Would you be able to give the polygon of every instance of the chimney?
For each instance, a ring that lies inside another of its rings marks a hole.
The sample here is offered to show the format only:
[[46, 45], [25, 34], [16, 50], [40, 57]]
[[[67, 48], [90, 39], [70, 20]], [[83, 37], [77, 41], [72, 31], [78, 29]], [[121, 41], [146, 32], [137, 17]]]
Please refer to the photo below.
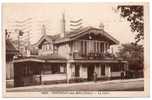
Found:
[[44, 24], [42, 26], [41, 33], [42, 35], [46, 35], [46, 28]]
[[6, 30], [5, 28], [5, 33], [6, 39], [9, 39], [10, 37], [11, 32], [8, 32], [7, 28]]
[[100, 29], [104, 30], [104, 24], [101, 22], [99, 26]]

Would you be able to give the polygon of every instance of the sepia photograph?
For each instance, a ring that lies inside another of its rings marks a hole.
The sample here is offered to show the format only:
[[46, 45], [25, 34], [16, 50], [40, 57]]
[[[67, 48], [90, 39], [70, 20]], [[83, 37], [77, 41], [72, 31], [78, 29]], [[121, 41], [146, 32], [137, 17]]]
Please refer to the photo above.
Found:
[[149, 18], [149, 7], [148, 2], [137, 2], [132, 3], [2, 3], [2, 19], [3, 55], [3, 93], [4, 97], [144, 97], [149, 96]]

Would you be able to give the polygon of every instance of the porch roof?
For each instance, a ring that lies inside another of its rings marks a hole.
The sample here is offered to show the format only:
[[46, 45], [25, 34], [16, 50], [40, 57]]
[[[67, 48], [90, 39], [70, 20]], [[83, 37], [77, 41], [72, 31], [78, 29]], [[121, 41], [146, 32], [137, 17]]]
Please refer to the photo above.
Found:
[[129, 63], [127, 61], [116, 59], [74, 59], [68, 60], [65, 58], [61, 56], [57, 55], [52, 55], [40, 56], [36, 55], [38, 56], [33, 56], [25, 57], [17, 58], [13, 61], [16, 63], [17, 62], [39, 62], [46, 63], [44, 62], [49, 63], [68, 63], [66, 62], [73, 63]]
[[33, 55], [28, 57], [23, 57], [17, 58], [13, 61], [16, 62], [27, 62], [31, 61], [36, 62], [51, 62], [54, 63], [52, 62], [57, 63], [61, 63], [66, 62], [66, 58], [63, 57], [58, 55], [42, 55], [44, 56], [37, 55]]
[[81, 60], [83, 59], [79, 60], [81, 59], [77, 59], [75, 60], [69, 60], [69, 62], [74, 63], [129, 63], [127, 61], [121, 60], [122, 61], [115, 59], [107, 59], [97, 60], [93, 60], [89, 59], [91, 60], [85, 59]]

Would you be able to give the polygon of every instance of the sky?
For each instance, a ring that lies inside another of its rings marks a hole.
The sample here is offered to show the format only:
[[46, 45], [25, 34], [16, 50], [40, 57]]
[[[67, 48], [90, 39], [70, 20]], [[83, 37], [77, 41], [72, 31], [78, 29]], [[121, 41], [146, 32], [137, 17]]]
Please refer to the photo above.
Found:
[[[120, 17], [120, 13], [116, 10], [117, 4], [112, 3], [107, 4], [99, 3], [79, 3], [75, 4], [73, 3], [61, 4], [41, 3], [33, 4], [35, 3], [23, 4], [25, 3], [19, 4], [20, 3], [13, 4], [9, 3], [11, 4], [3, 4], [2, 7], [2, 22], [3, 30], [7, 29], [12, 32], [11, 33], [10, 38], [17, 39], [16, 33], [14, 30], [18, 28], [19, 22], [29, 19], [31, 19], [24, 23], [24, 27], [28, 27], [26, 29], [30, 31], [30, 36], [31, 44], [35, 43], [39, 40], [42, 35], [41, 30], [43, 23], [46, 27], [46, 31], [48, 35], [52, 35], [60, 33], [62, 33], [61, 28], [62, 30], [62, 23], [61, 25], [62, 16], [63, 12], [65, 14], [66, 24], [66, 31], [69, 31], [70, 20], [77, 20], [81, 18], [82, 19], [83, 27], [88, 26], [96, 27], [98, 28], [101, 22], [102, 23], [104, 24], [104, 30], [119, 41], [120, 41], [120, 44], [125, 43], [133, 42], [134, 41], [134, 37], [135, 35], [130, 31], [129, 22], [128, 22], [124, 19]], [[118, 46], [114, 48], [116, 49]]]

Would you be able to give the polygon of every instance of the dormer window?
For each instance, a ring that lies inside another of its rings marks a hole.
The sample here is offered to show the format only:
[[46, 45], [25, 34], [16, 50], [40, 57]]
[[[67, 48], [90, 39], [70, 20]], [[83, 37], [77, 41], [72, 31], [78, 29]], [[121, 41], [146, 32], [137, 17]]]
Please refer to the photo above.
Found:
[[43, 51], [52, 50], [53, 46], [52, 44], [44, 44], [43, 43], [42, 48]]

